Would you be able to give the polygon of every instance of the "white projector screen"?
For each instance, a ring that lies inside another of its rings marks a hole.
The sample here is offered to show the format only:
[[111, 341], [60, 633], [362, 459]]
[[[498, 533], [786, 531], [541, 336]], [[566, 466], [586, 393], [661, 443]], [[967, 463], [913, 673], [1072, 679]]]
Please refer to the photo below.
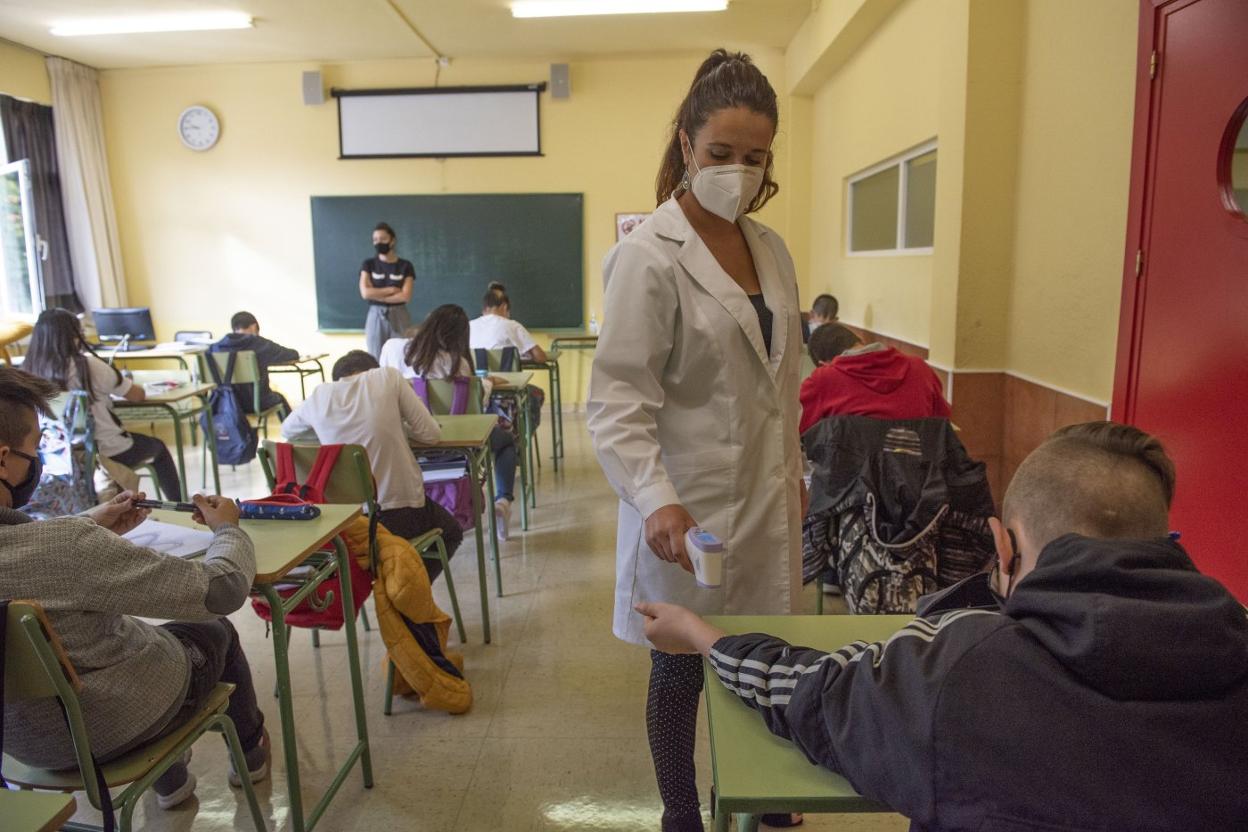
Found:
[[340, 158], [431, 157], [541, 155], [539, 111], [539, 97], [546, 84], [496, 87], [456, 87], [384, 90], [334, 90], [339, 112]]

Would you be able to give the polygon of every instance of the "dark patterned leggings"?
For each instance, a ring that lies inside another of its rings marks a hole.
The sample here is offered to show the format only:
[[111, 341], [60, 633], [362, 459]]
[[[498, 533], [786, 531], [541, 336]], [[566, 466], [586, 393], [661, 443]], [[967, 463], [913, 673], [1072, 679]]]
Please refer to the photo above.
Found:
[[702, 659], [700, 655], [673, 655], [651, 650], [652, 665], [647, 702], [647, 732], [659, 790], [663, 803], [662, 832], [704, 832], [698, 797], [694, 757], [699, 700], [703, 685]]

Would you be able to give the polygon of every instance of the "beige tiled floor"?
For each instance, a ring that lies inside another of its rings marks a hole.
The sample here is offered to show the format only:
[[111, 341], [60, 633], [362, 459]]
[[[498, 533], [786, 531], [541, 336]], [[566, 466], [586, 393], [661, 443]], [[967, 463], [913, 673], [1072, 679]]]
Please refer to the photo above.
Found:
[[[610, 632], [614, 571], [615, 500], [594, 460], [582, 418], [568, 416], [566, 469], [555, 475], [545, 459], [531, 531], [508, 542], [503, 550], [504, 598], [491, 597], [494, 643], [482, 645], [476, 586], [477, 573], [471, 536], [452, 564], [470, 639], [462, 648], [475, 697], [474, 709], [461, 717], [423, 711], [417, 703], [397, 699], [392, 717], [381, 715], [384, 650], [377, 632], [360, 633], [376, 785], [368, 791], [354, 772], [317, 829], [420, 832], [438, 830], [462, 832], [561, 830], [657, 830], [660, 810], [645, 738], [644, 707], [648, 662], [646, 651], [615, 641]], [[306, 633], [296, 633], [292, 650], [292, 674], [305, 804], [313, 804], [331, 778], [340, 752], [352, 743], [353, 729], [342, 635], [327, 633], [316, 651]], [[149, 795], [137, 821], [139, 828], [154, 830], [251, 829], [248, 815], [226, 783], [224, 751], [219, 742], [207, 738], [197, 745], [191, 768], [199, 780], [197, 798], [176, 811], [160, 811]], [[271, 648], [262, 622], [247, 608], [231, 617], [241, 632], [271, 731], [278, 741]], [[271, 829], [289, 829], [285, 774], [278, 754], [271, 781], [260, 785], [259, 795]], [[904, 818], [889, 816], [808, 817], [807, 830], [906, 830]], [[239, 471], [222, 470], [223, 490], [235, 497], [266, 492], [257, 462]], [[710, 791], [709, 751], [703, 734], [698, 759], [703, 800]], [[435, 589], [442, 607], [450, 609], [441, 580]], [[543, 426], [543, 447], [549, 453], [549, 431]]]

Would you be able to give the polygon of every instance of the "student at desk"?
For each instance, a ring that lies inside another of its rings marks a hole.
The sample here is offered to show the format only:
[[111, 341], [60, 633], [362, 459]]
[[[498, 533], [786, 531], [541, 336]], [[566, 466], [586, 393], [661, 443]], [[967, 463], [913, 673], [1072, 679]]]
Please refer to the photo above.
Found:
[[1243, 830], [1248, 811], [1248, 621], [1243, 608], [1219, 582], [1200, 574], [1182, 547], [1168, 536], [1168, 511], [1174, 492], [1174, 466], [1157, 440], [1134, 427], [1096, 421], [1061, 429], [1024, 460], [1008, 487], [1000, 520], [991, 520], [999, 561], [995, 568], [924, 599], [917, 619], [884, 642], [850, 644], [832, 653], [795, 646], [765, 634], [727, 635], [688, 610], [669, 604], [640, 605], [649, 639], [659, 650], [707, 655], [720, 683], [760, 713], [771, 732], [792, 741], [810, 760], [845, 776], [861, 794], [911, 818], [913, 831], [1006, 830], [1013, 832], [1081, 832], [1085, 830]]
[[110, 403], [113, 396], [133, 402], [143, 402], [146, 397], [145, 390], [98, 357], [85, 339], [80, 322], [74, 314], [64, 309], [53, 309], [42, 312], [36, 322], [23, 368], [28, 372], [52, 382], [63, 390], [83, 390], [87, 393], [94, 422], [96, 447], [100, 454], [128, 468], [134, 468], [150, 464], [155, 470], [163, 498], [174, 502], [182, 499], [180, 475], [166, 444], [154, 437], [126, 431]]
[[[34, 600], [43, 606], [83, 684], [79, 695], [95, 758], [104, 763], [177, 727], [199, 711], [219, 681], [236, 684], [227, 707], [245, 753], [252, 783], [268, 775], [270, 745], [256, 700], [250, 669], [234, 628], [225, 617], [245, 604], [256, 571], [252, 540], [238, 528], [238, 507], [228, 498], [195, 496], [196, 520], [212, 529], [213, 538], [203, 558], [186, 559], [162, 554], [119, 537], [143, 521], [148, 512], [131, 504], [146, 495], [126, 492], [82, 515], [35, 521], [20, 512], [40, 478], [38, 413], [48, 414], [48, 400], [59, 392], [54, 384], [12, 368], [0, 367], [0, 591], [6, 597]], [[32, 766], [56, 769], [75, 767], [76, 760], [63, 715], [52, 699], [5, 704], [4, 716], [5, 752]], [[191, 798], [197, 782], [183, 761], [170, 767], [153, 785], [159, 807], [169, 809]], [[177, 619], [157, 627], [140, 619]], [[241, 785], [238, 773], [230, 770], [230, 781]]]
[[[521, 359], [544, 363], [548, 357], [545, 351], [522, 324], [512, 319], [510, 299], [502, 283], [491, 282], [484, 297], [482, 315], [470, 322], [470, 349], [475, 350], [496, 350], [511, 347], [516, 349]], [[545, 392], [534, 385], [528, 385], [530, 418], [535, 429], [541, 422], [541, 411], [545, 398]]]
[[[224, 352], [251, 351], [255, 353], [260, 375], [260, 404], [262, 411], [280, 405], [279, 418], [283, 418], [290, 413], [290, 405], [283, 396], [270, 388], [268, 370], [271, 365], [291, 363], [299, 358], [299, 351], [278, 344], [261, 336], [258, 322], [254, 315], [245, 311], [240, 311], [231, 317], [231, 332], [210, 347], [210, 352], [219, 353]], [[254, 396], [250, 383], [233, 384], [238, 400], [245, 412], [252, 413]]]
[[[408, 344], [403, 359], [405, 376], [442, 379], [473, 376], [473, 365], [469, 352], [469, 322], [463, 309], [455, 305], [444, 305], [434, 310]], [[496, 531], [500, 540], [508, 540], [511, 509], [513, 503], [517, 457], [515, 438], [511, 431], [497, 425], [491, 431], [490, 442], [494, 458]], [[483, 378], [484, 396], [488, 399], [492, 378]]]
[[[463, 530], [453, 516], [435, 501], [426, 499], [422, 474], [411, 447], [411, 442], [435, 442], [442, 435], [440, 426], [400, 372], [392, 368], [380, 368], [371, 354], [355, 349], [336, 361], [331, 371], [332, 383], [318, 385], [282, 424], [283, 435], [291, 442], [310, 432], [323, 444], [358, 444], [365, 448], [376, 483], [380, 522], [393, 534], [411, 540], [434, 528], [441, 528], [449, 559], [463, 542]], [[431, 582], [441, 572], [441, 563], [432, 560], [425, 565]]]

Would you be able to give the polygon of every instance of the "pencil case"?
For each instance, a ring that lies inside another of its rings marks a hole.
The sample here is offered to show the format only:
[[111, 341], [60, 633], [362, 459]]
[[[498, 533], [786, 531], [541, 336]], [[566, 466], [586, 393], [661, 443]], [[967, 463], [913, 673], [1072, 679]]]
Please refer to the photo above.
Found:
[[301, 501], [297, 502], [283, 502], [271, 498], [264, 500], [243, 501], [239, 502], [240, 518], [258, 520], [311, 520], [319, 517], [321, 513], [318, 506]]

